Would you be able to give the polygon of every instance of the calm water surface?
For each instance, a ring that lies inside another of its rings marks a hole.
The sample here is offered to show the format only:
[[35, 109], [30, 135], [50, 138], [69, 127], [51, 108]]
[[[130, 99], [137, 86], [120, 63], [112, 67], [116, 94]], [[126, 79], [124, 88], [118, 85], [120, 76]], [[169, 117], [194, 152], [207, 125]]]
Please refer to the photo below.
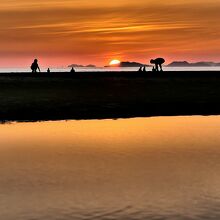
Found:
[[215, 220], [220, 220], [220, 117], [215, 116], [207, 117], [195, 116], [191, 117], [167, 117], [114, 120], [73, 121], [26, 123], [17, 123], [0, 125], [0, 220], [85, 220], [92, 219], [97, 220], [101, 219], [112, 220], [116, 219], [123, 220], [137, 219], [156, 220], [190, 220], [194, 219]]

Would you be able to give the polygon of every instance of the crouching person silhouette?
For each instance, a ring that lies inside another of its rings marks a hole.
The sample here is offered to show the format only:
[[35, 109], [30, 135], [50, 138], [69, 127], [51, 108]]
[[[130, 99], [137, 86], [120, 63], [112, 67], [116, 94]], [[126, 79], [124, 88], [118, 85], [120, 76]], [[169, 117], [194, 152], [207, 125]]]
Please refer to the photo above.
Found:
[[38, 61], [39, 60], [35, 59], [31, 66], [31, 69], [33, 73], [36, 73], [38, 69], [39, 71], [40, 72], [41, 72], [38, 64]]
[[155, 58], [157, 59], [152, 59], [151, 58], [150, 63], [155, 65], [155, 66], [154, 70], [157, 71], [159, 71], [159, 67], [161, 72], [162, 70], [163, 72], [162, 65], [163, 64], [165, 63], [165, 59], [161, 58]]

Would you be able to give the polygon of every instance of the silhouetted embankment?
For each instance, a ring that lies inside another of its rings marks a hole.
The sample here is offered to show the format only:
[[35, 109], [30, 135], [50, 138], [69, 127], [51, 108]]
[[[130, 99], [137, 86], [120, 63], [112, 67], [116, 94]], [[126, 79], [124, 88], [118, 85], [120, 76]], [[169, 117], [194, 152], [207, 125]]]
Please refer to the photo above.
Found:
[[148, 73], [120, 72], [106, 73], [78, 73], [70, 75], [69, 73], [50, 73], [52, 74], [40, 73], [35, 74], [27, 73], [0, 74], [0, 121], [10, 120], [29, 120], [33, 121], [38, 120], [83, 119], [94, 119], [117, 118], [154, 116], [175, 115], [205, 115], [220, 114], [220, 72], [176, 72]]
[[215, 77], [220, 78], [220, 71], [175, 71], [153, 72], [149, 71], [145, 72], [140, 72], [136, 71], [136, 72], [131, 71], [125, 72], [127, 71], [108, 71], [104, 72], [100, 71], [101, 72], [77, 72], [73, 73], [69, 72], [49, 72], [51, 73], [43, 72], [32, 73], [30, 72], [22, 72], [4, 73], [0, 73], [0, 78], [3, 77], [24, 77], [45, 78], [49, 78], [53, 77], [60, 78], [92, 78], [99, 77], [97, 78], [114, 77], [120, 77], [135, 78], [139, 77], [148, 78], [183, 78], [181, 77], [188, 78], [195, 78], [193, 77], [200, 78], [208, 78]]

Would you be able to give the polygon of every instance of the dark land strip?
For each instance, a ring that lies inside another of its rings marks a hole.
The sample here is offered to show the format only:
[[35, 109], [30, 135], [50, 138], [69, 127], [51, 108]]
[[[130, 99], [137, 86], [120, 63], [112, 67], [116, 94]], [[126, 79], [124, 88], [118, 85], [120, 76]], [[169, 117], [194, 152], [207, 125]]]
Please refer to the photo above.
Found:
[[29, 121], [52, 120], [81, 119], [111, 119], [137, 117], [160, 116], [197, 115], [216, 115], [220, 114], [220, 72], [209, 72], [165, 72], [155, 73], [149, 72], [145, 73], [129, 72], [112, 72], [80, 73], [38, 73], [34, 74], [30, 73], [0, 73], [0, 119], [2, 122], [7, 121]]

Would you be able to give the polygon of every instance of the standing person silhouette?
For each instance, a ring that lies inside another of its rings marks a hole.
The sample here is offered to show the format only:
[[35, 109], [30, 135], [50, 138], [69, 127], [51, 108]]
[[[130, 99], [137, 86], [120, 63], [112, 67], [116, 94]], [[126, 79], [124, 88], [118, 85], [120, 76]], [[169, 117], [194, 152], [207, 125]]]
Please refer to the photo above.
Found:
[[157, 59], [152, 59], [151, 58], [150, 63], [155, 65], [154, 71], [159, 71], [159, 67], [160, 67], [160, 71], [163, 71], [162, 66], [163, 63], [165, 63], [165, 59], [163, 58], [155, 58]]
[[38, 69], [40, 73], [41, 72], [38, 64], [38, 60], [36, 59], [35, 59], [31, 66], [32, 72], [35, 73], [37, 72]]
[[75, 73], [75, 70], [72, 66], [71, 72], [70, 70], [71, 73]]

